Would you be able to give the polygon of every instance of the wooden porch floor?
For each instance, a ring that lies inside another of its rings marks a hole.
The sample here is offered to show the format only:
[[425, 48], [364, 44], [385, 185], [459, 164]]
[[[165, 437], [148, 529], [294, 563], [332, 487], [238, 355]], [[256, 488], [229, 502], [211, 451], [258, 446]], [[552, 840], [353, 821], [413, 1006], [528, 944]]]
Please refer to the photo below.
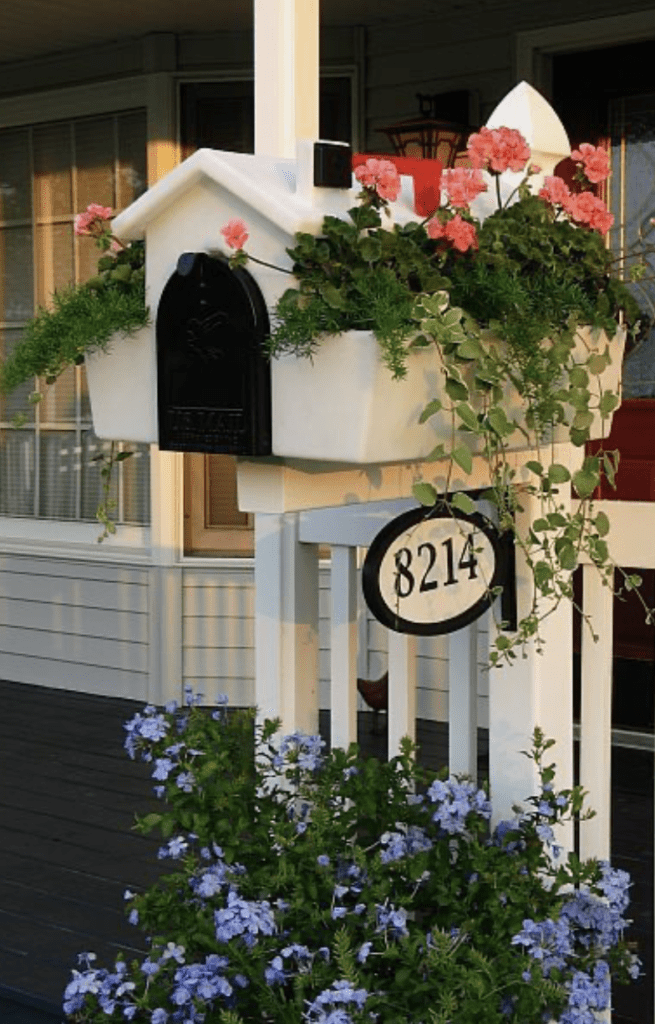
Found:
[[[155, 880], [163, 866], [156, 858], [159, 840], [136, 835], [131, 831], [135, 810], [144, 813], [156, 806], [147, 766], [130, 761], [123, 749], [123, 724], [140, 706], [133, 702], [0, 681], [0, 980], [0, 995], [28, 1001], [31, 1005], [57, 1011], [78, 951], [96, 951], [99, 964], [112, 964], [119, 947], [136, 956], [142, 949], [139, 932], [127, 923], [123, 911], [124, 889], [146, 886]], [[631, 914], [635, 921], [631, 937], [638, 940], [647, 975], [627, 990], [616, 987], [614, 1024], [653, 1024], [652, 938], [653, 934], [653, 756], [633, 751], [614, 751], [613, 863], [630, 871], [634, 880]], [[442, 725], [420, 721], [417, 734], [424, 762], [434, 768], [447, 763], [447, 729]], [[375, 734], [373, 715], [361, 714], [359, 742], [366, 751], [385, 757], [386, 738]], [[486, 767], [486, 735], [480, 732], [479, 765], [482, 775]], [[322, 715], [321, 732], [328, 738], [328, 715]]]

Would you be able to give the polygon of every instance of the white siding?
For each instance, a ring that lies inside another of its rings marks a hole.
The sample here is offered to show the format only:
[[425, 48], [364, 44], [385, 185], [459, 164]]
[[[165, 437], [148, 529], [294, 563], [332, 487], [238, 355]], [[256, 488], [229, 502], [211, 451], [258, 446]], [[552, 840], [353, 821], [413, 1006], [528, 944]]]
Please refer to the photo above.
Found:
[[2, 554], [0, 558], [0, 676], [10, 680], [105, 695], [147, 700], [148, 682], [148, 575], [146, 569], [71, 560]]

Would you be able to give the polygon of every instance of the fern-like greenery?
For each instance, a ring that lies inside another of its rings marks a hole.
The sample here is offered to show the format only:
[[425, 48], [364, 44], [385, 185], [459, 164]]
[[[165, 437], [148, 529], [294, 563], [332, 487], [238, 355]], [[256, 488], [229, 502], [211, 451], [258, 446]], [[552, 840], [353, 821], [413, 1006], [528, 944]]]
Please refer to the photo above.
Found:
[[43, 376], [50, 383], [69, 366], [82, 362], [86, 352], [98, 348], [106, 349], [111, 337], [115, 332], [131, 333], [148, 324], [148, 313], [145, 303], [144, 243], [136, 242], [115, 255], [104, 255], [99, 259], [98, 275], [82, 285], [72, 286], [54, 294], [52, 309], [41, 308], [25, 326], [22, 338], [0, 368], [0, 390], [7, 394], [26, 381]]

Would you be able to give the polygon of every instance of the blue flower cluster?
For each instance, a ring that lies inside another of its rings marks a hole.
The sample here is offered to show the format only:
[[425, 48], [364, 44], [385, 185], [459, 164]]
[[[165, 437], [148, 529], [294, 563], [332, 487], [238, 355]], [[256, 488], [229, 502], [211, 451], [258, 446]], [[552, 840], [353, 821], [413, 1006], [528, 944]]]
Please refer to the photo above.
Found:
[[399, 832], [384, 833], [380, 840], [381, 844], [386, 847], [380, 854], [381, 863], [387, 864], [400, 860], [420, 852], [429, 850], [434, 844], [424, 830], [417, 826], [409, 825]]
[[307, 735], [298, 731], [282, 737], [277, 753], [274, 757], [272, 763], [275, 770], [292, 765], [304, 772], [313, 773], [320, 769], [324, 761], [322, 750], [326, 742], [318, 735]]
[[427, 796], [432, 803], [437, 805], [432, 815], [432, 819], [446, 833], [452, 835], [465, 833], [466, 828], [466, 819], [471, 812], [486, 820], [490, 820], [492, 811], [491, 804], [483, 790], [479, 790], [473, 783], [451, 778], [445, 781], [435, 780], [427, 791]]
[[338, 980], [329, 988], [324, 990], [309, 1004], [305, 1016], [306, 1020], [312, 1024], [352, 1024], [352, 1018], [344, 1007], [351, 1006], [356, 1010], [362, 1010], [368, 997], [368, 991], [362, 988], [355, 990], [347, 980]]
[[[128, 977], [127, 965], [122, 961], [118, 961], [113, 972], [103, 969], [93, 969], [89, 967], [83, 972], [72, 970], [73, 977], [65, 989], [63, 1007], [65, 1014], [70, 1015], [83, 1008], [90, 993], [95, 996], [102, 1011], [110, 1016], [118, 1008], [125, 1019], [132, 1020], [138, 1008], [130, 997], [136, 986]], [[87, 955], [87, 963], [92, 959], [92, 955]]]
[[258, 935], [273, 935], [277, 930], [277, 925], [269, 902], [265, 900], [259, 901], [250, 901], [243, 899], [235, 888], [231, 888], [227, 897], [227, 906], [214, 912], [214, 918], [216, 939], [221, 943], [225, 943], [237, 936], [242, 936], [246, 946], [251, 947], [256, 944]]

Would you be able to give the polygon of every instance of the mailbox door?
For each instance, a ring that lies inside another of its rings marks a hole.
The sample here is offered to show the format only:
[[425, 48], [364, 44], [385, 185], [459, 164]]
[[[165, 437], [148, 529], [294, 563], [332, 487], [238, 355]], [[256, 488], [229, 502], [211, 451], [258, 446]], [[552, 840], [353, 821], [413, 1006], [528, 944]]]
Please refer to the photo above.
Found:
[[264, 351], [264, 343], [270, 329], [264, 298], [254, 278], [244, 269], [232, 270], [224, 259], [203, 253], [185, 253], [179, 259], [177, 269], [165, 286], [159, 305], [156, 324], [158, 375], [159, 443], [161, 449], [243, 455], [268, 455], [271, 451], [270, 366]]

